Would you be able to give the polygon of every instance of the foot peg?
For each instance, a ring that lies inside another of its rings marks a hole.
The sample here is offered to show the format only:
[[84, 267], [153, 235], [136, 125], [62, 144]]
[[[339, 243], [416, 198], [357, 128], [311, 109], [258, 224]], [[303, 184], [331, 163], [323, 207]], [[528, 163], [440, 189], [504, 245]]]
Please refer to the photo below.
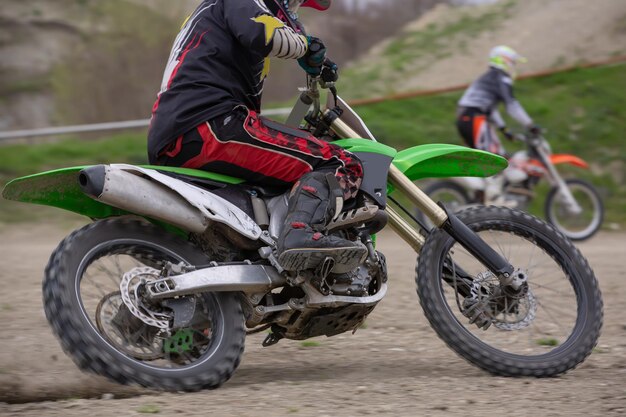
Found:
[[330, 257], [326, 257], [319, 265], [316, 269], [315, 271], [315, 275], [321, 279], [324, 280], [329, 276], [336, 263], [334, 258]]
[[284, 338], [284, 334], [279, 330], [274, 328], [272, 328], [272, 332], [266, 337], [262, 343], [263, 348], [264, 347], [268, 347], [277, 344], [280, 340]]

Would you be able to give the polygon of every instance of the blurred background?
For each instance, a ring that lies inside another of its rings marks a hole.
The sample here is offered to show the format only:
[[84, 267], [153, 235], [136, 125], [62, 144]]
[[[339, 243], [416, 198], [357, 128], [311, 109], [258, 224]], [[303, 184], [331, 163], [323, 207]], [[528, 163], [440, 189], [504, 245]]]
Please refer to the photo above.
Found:
[[[435, 90], [469, 83], [485, 70], [489, 49], [498, 44], [508, 44], [529, 58], [521, 70], [522, 75], [542, 72], [543, 76], [519, 81], [516, 86], [517, 96], [537, 122], [548, 129], [548, 138], [557, 152], [570, 152], [588, 158], [593, 165], [590, 174], [609, 200], [606, 227], [619, 228], [626, 211], [625, 170], [626, 152], [614, 152], [625, 148], [623, 134], [626, 129], [626, 71], [621, 59], [626, 53], [626, 1], [618, 0], [470, 0], [335, 0], [329, 14], [306, 9], [301, 17], [309, 32], [323, 39], [341, 69], [340, 94], [349, 99], [368, 99], [406, 92]], [[159, 87], [171, 44], [185, 17], [194, 10], [198, 0], [29, 0], [3, 0], [0, 6], [0, 131], [142, 119], [148, 118]], [[136, 130], [123, 134], [107, 132], [68, 137], [29, 139], [27, 144], [11, 141], [1, 143], [0, 181], [48, 168], [96, 162], [145, 162], [145, 130]], [[359, 106], [358, 110], [379, 140], [401, 148], [427, 142], [461, 143], [454, 125], [455, 105], [463, 89], [445, 93]], [[289, 106], [305, 76], [294, 61], [273, 60], [264, 98], [265, 108]], [[4, 201], [0, 215], [9, 218], [10, 207]], [[584, 68], [588, 63], [607, 64]]]

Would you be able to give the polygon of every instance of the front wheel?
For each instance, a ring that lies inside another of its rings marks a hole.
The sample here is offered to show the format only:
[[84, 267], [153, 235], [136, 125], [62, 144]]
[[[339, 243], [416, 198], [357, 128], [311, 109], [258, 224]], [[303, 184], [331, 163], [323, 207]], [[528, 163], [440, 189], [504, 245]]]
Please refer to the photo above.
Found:
[[587, 262], [570, 241], [548, 224], [523, 212], [500, 207], [481, 207], [466, 210], [458, 214], [459, 218], [511, 263], [525, 283], [515, 291], [505, 286], [485, 267], [444, 231], [436, 230], [429, 235], [420, 254], [416, 280], [421, 304], [428, 320], [441, 339], [458, 354], [476, 366], [496, 375], [548, 377], [558, 375], [576, 367], [590, 354], [598, 340], [603, 318], [603, 305], [597, 281]]
[[244, 349], [245, 332], [242, 309], [236, 293], [207, 293], [195, 296], [184, 297], [187, 309], [193, 310], [193, 316], [180, 328], [170, 330], [172, 312], [167, 303], [154, 304], [144, 299], [142, 289], [145, 283], [158, 279], [166, 263], [193, 265], [205, 264], [210, 262], [199, 249], [155, 226], [136, 220], [119, 218], [99, 221], [80, 229], [61, 242], [51, 257], [45, 272], [43, 291], [46, 316], [66, 352], [81, 369], [96, 373], [123, 384], [132, 383], [155, 389], [175, 391], [193, 391], [206, 388], [215, 388], [229, 379], [238, 365]]
[[545, 207], [545, 211], [546, 219], [564, 233], [570, 239], [578, 241], [585, 240], [591, 237], [600, 229], [604, 215], [604, 209], [602, 201], [597, 191], [594, 186], [587, 182], [579, 179], [566, 179], [565, 183], [574, 198], [581, 209], [580, 213], [575, 213], [567, 204], [558, 187], [552, 188], [546, 198]]

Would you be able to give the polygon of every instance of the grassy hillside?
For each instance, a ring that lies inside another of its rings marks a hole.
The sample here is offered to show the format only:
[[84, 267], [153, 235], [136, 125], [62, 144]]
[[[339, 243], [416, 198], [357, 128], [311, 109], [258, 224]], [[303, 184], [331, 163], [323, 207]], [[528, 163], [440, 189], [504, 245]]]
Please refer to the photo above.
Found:
[[[519, 81], [516, 86], [516, 94], [535, 121], [548, 130], [546, 135], [555, 153], [574, 153], [591, 163], [591, 172], [578, 169], [566, 170], [568, 175], [585, 177], [603, 189], [607, 207], [607, 222], [626, 223], [626, 104], [626, 64], [590, 69], [582, 69], [560, 73], [546, 77]], [[461, 97], [462, 91], [430, 97], [425, 97], [358, 107], [357, 110], [380, 141], [400, 147], [437, 142], [462, 144], [454, 125], [456, 102]], [[521, 148], [519, 144], [504, 143], [509, 151]], [[509, 126], [514, 129], [516, 124], [512, 121]]]
[[626, 2], [611, 0], [595, 0], [592, 8], [587, 0], [501, 0], [491, 4], [473, 7], [458, 7], [440, 4], [404, 28], [401, 33], [377, 45], [346, 69], [350, 80], [344, 88], [344, 96], [354, 98], [418, 89], [440, 88], [470, 81], [486, 62], [489, 50], [496, 45], [503, 44], [513, 47], [528, 58], [528, 62], [519, 70], [523, 72], [533, 72], [585, 62], [593, 62], [613, 56], [626, 54]]
[[[548, 129], [548, 137], [556, 153], [575, 153], [592, 163], [592, 172], [571, 171], [567, 173], [588, 178], [603, 189], [607, 199], [607, 222], [626, 223], [626, 143], [624, 137], [626, 124], [626, 64], [607, 67], [570, 71], [542, 78], [519, 81], [516, 89], [518, 97], [538, 123]], [[58, 167], [95, 163], [114, 162], [145, 163], [145, 132], [113, 136], [105, 139], [85, 141], [72, 139], [54, 143], [0, 146], [0, 181], [4, 183], [11, 178]], [[455, 105], [462, 92], [357, 107], [357, 109], [380, 141], [400, 148], [432, 142], [460, 143], [454, 124]], [[1, 201], [0, 220], [17, 220], [29, 215], [22, 205]], [[515, 150], [516, 144], [506, 144], [510, 150]]]

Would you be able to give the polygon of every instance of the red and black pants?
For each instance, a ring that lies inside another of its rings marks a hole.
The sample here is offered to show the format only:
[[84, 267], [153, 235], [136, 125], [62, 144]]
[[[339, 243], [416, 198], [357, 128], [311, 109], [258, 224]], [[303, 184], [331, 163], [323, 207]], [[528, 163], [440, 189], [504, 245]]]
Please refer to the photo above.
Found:
[[482, 150], [501, 155], [505, 153], [504, 149], [487, 114], [476, 108], [465, 107], [459, 109], [457, 120], [457, 128], [459, 133], [469, 147]]
[[156, 160], [149, 161], [156, 165], [176, 166], [204, 170], [240, 178], [253, 183], [280, 186], [290, 186], [307, 173], [313, 171], [325, 171], [334, 172], [347, 200], [357, 195], [363, 176], [362, 164], [353, 154], [333, 144], [316, 138], [308, 133], [261, 117], [254, 112], [244, 107], [237, 107], [230, 113], [202, 124], [180, 137], [160, 152]]

